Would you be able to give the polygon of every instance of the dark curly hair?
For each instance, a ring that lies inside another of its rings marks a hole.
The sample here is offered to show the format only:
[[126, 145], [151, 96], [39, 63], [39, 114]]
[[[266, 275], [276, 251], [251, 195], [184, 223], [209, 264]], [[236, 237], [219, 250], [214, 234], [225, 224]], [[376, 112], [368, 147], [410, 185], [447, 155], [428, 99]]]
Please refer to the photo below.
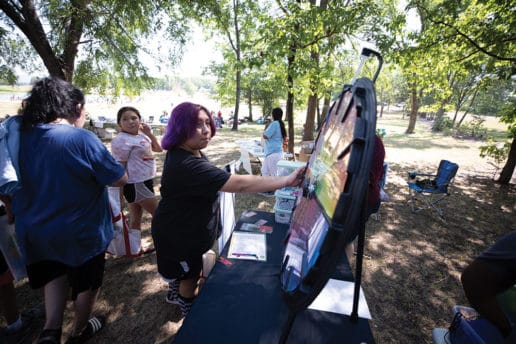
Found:
[[63, 118], [72, 121], [80, 117], [82, 108], [85, 103], [85, 97], [82, 91], [68, 82], [56, 77], [46, 77], [36, 82], [27, 98], [23, 100], [23, 107], [20, 112], [22, 116], [22, 128], [29, 129], [38, 124], [43, 124], [52, 122], [59, 118]]

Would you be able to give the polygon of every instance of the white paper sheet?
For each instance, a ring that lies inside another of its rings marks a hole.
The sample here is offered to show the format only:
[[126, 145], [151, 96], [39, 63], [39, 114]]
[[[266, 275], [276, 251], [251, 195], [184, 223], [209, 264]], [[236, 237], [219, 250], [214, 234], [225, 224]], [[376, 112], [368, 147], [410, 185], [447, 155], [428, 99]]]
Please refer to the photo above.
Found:
[[[330, 278], [324, 288], [308, 308], [315, 310], [332, 312], [347, 315], [351, 314], [353, 303], [353, 297], [355, 284], [352, 282], [331, 279]], [[361, 318], [372, 319], [362, 288], [360, 288], [359, 299], [358, 316]]]
[[235, 259], [242, 259], [260, 261], [266, 261], [266, 233], [250, 233], [246, 232], [234, 231], [232, 236], [228, 253], [228, 258]]

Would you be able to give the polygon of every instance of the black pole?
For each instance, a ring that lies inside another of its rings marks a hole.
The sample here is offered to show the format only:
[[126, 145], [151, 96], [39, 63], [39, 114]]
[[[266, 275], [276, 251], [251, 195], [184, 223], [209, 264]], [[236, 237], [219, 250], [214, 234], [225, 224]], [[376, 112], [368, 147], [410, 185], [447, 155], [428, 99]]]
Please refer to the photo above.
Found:
[[358, 307], [360, 290], [363, 258], [365, 238], [365, 215], [364, 213], [366, 208], [365, 203], [363, 208], [362, 206], [362, 213], [360, 217], [358, 238], [357, 247], [356, 265], [355, 278], [354, 292], [352, 312], [351, 311], [350, 319], [353, 323], [358, 321]]
[[291, 310], [289, 310], [289, 314], [288, 317], [287, 322], [284, 327], [280, 338], [279, 344], [285, 344], [287, 340], [291, 329], [296, 317], [297, 313], [296, 313]]

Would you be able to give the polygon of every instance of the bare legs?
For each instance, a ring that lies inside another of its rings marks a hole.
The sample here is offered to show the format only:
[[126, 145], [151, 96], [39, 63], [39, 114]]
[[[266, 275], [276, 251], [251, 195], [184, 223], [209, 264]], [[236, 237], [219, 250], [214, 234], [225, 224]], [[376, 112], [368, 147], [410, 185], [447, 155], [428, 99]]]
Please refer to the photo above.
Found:
[[[45, 307], [46, 319], [44, 329], [60, 329], [62, 325], [64, 312], [66, 305], [68, 290], [68, 283], [67, 276], [63, 275], [46, 284], [44, 288], [45, 300]], [[73, 325], [72, 336], [78, 335], [86, 326], [96, 300], [99, 290], [100, 289], [89, 290], [79, 293], [76, 300], [74, 302], [74, 321]]]
[[17, 304], [15, 290], [13, 282], [12, 281], [8, 283], [0, 286], [0, 307], [3, 311], [3, 314], [7, 324], [11, 324], [17, 321], [19, 317], [18, 305]]
[[187, 298], [193, 298], [197, 296], [199, 291], [198, 284], [199, 279], [185, 279], [187, 280], [182, 280], [180, 281], [180, 285], [179, 292], [182, 297]]
[[131, 229], [141, 229], [141, 223], [143, 214], [143, 210], [146, 210], [152, 217], [158, 205], [158, 201], [157, 198], [149, 198], [141, 201], [137, 203], [130, 203], [128, 204], [130, 215], [130, 222], [129, 224]]

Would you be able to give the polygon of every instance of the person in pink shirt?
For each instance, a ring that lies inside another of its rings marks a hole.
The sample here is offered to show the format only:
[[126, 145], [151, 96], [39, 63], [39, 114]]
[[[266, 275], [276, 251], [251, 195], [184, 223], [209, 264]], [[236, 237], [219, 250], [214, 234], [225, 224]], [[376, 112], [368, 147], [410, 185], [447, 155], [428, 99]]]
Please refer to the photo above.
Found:
[[129, 213], [129, 225], [131, 229], [141, 229], [143, 210], [146, 210], [149, 214], [153, 215], [158, 205], [158, 201], [154, 193], [154, 186], [153, 179], [156, 174], [156, 166], [153, 152], [161, 152], [162, 148], [148, 125], [142, 122], [140, 112], [135, 108], [130, 106], [126, 106], [119, 109], [117, 116], [117, 122], [120, 128], [120, 133], [111, 141], [111, 150], [113, 155], [116, 160], [125, 166], [128, 176], [128, 183], [121, 188], [121, 192], [128, 203]]

